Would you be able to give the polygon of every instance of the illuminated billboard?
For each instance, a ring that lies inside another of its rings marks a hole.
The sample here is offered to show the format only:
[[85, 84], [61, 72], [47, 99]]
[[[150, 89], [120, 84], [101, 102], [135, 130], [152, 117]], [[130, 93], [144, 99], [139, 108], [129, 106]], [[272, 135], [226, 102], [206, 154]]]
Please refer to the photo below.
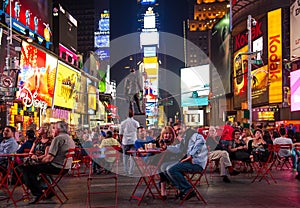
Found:
[[80, 77], [80, 82], [79, 93], [78, 93], [76, 101], [77, 101], [77, 104], [75, 108], [75, 112], [77, 113], [86, 114], [87, 112], [87, 99], [88, 101], [87, 92], [87, 77], [83, 76]]
[[[35, 34], [39, 36], [37, 40], [40, 44], [44, 41], [42, 40], [50, 41], [51, 37], [51, 30], [49, 24], [49, 18], [50, 14], [49, 5], [49, 0], [17, 0], [11, 1], [11, 9], [10, 7], [9, 0], [3, 0], [1, 5], [1, 9], [5, 12], [7, 16], [11, 15], [12, 19], [12, 27], [19, 32], [25, 35], [28, 35], [35, 39]], [[12, 14], [9, 14], [11, 10]]]
[[[211, 60], [215, 67], [218, 74], [221, 79], [225, 94], [230, 93], [231, 91], [231, 84], [230, 80], [231, 76], [230, 77], [231, 67], [230, 58], [231, 54], [230, 45], [230, 39], [231, 37], [229, 29], [229, 15], [225, 15], [213, 28], [212, 31], [211, 50], [212, 50], [211, 56]], [[213, 82], [211, 84], [211, 88], [214, 89], [219, 85], [219, 81], [216, 80], [217, 78], [212, 76]], [[216, 81], [214, 82], [215, 79]]]
[[74, 52], [78, 51], [77, 50], [77, 21], [74, 17], [63, 8], [62, 5], [58, 4], [54, 4], [53, 9], [53, 14], [52, 12], [53, 18], [53, 28], [57, 29], [53, 31], [54, 35], [53, 36], [54, 40], [53, 42], [57, 48], [59, 43], [63, 44], [63, 45]]
[[290, 54], [291, 52], [290, 57], [300, 57], [300, 26], [299, 28], [300, 22], [300, 3], [299, 1], [295, 1], [292, 4], [290, 8], [290, 49], [291, 47]]
[[144, 49], [144, 57], [156, 57], [156, 46], [145, 46]]
[[141, 3], [139, 4], [146, 5], [151, 5], [156, 3], [156, 0], [139, 0], [137, 1]]
[[235, 108], [239, 108], [241, 107], [241, 103], [247, 100], [247, 83], [248, 63], [248, 56], [246, 55], [240, 55], [248, 51], [248, 46], [246, 46], [235, 53], [234, 52], [233, 67], [233, 78], [234, 102], [234, 106]]
[[281, 9], [277, 9], [268, 13], [268, 56], [269, 78], [269, 103], [280, 103], [283, 101], [282, 84], [282, 24]]
[[97, 94], [98, 94], [95, 86], [94, 86], [92, 81], [88, 78], [87, 79], [87, 86], [88, 102], [88, 114], [95, 114], [95, 113], [97, 106]]
[[252, 73], [252, 103], [255, 104], [268, 103], [268, 66], [266, 65], [262, 67], [254, 70], [250, 73]]
[[209, 83], [209, 65], [204, 65], [200, 66], [186, 68], [182, 68], [181, 71], [181, 106], [183, 107], [194, 106], [204, 106], [208, 105]]
[[109, 35], [97, 35], [99, 34], [95, 35], [95, 47], [98, 48], [104, 47], [108, 47], [110, 46], [109, 42], [110, 44], [110, 40]]
[[76, 105], [76, 100], [78, 97], [78, 92], [80, 92], [80, 73], [74, 69], [67, 65], [62, 62], [59, 61], [58, 64], [57, 68], [56, 83], [54, 95], [54, 106], [65, 107], [63, 108], [73, 109]]
[[157, 32], [141, 32], [140, 35], [140, 47], [142, 48], [143, 46], [152, 45], [157, 45], [158, 48], [159, 46], [159, 33]]
[[48, 54], [32, 45], [31, 45], [24, 41], [22, 44], [22, 48], [20, 62], [20, 71], [18, 79], [18, 87], [21, 89], [17, 92], [16, 97], [17, 99], [21, 99], [28, 108], [30, 104], [34, 105], [38, 103], [49, 106], [52, 106], [52, 101], [54, 93], [55, 84], [56, 76], [57, 58]]
[[291, 95], [291, 111], [299, 111], [300, 109], [300, 71], [299, 69], [296, 71], [294, 71], [290, 73], [290, 77]]
[[144, 17], [144, 28], [147, 29], [151, 29], [156, 28], [155, 14], [151, 13], [152, 14], [145, 14]]

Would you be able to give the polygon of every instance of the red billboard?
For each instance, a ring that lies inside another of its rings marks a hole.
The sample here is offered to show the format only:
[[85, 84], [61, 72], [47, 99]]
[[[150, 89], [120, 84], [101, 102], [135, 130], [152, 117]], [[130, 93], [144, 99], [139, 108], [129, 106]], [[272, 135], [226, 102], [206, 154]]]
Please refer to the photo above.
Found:
[[29, 107], [33, 105], [36, 107], [47, 108], [47, 106], [52, 106], [52, 101], [54, 93], [54, 89], [56, 76], [57, 58], [53, 56], [48, 54], [32, 45], [31, 45], [26, 42], [22, 42], [22, 48], [20, 62], [20, 71], [18, 79], [18, 86], [20, 89], [16, 95], [17, 99], [21, 99], [25, 106]]

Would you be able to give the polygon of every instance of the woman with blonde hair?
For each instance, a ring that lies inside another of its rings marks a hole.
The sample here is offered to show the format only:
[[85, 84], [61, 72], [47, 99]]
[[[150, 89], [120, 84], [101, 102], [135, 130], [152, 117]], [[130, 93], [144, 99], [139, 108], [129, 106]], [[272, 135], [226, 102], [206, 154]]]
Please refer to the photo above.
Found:
[[253, 135], [250, 129], [248, 128], [244, 128], [242, 132], [242, 137], [243, 141], [247, 144], [245, 145], [248, 145], [248, 142], [253, 139], [254, 136]]
[[[161, 195], [164, 200], [168, 199], [167, 198], [166, 184], [169, 180], [166, 174], [166, 169], [169, 165], [174, 163], [174, 164], [179, 160], [178, 158], [178, 154], [174, 154], [170, 152], [167, 152], [162, 163], [161, 164], [160, 171], [159, 176], [160, 174], [160, 185]], [[166, 150], [167, 148], [167, 146], [172, 145], [175, 139], [176, 135], [174, 129], [170, 126], [165, 126], [162, 130], [159, 137], [157, 139], [157, 147], [161, 148], [162, 150]]]

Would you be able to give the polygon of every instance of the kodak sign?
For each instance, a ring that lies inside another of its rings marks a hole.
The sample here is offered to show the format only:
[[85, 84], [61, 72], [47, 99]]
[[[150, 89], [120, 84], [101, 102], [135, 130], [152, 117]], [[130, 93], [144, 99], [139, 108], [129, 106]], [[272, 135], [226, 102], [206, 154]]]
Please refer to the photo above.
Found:
[[281, 13], [281, 9], [277, 9], [270, 12], [268, 12], [268, 57], [269, 79], [269, 83], [270, 81], [269, 90], [269, 103], [278, 103], [282, 102], [282, 40]]

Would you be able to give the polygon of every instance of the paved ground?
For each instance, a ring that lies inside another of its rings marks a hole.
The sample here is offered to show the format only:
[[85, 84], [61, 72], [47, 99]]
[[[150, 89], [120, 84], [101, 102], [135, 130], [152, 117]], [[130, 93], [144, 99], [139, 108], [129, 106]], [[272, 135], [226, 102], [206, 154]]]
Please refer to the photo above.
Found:
[[[159, 199], [154, 199], [149, 196], [144, 199], [140, 207], [192, 207], [209, 207], [207, 208], [222, 207], [256, 207], [260, 208], [271, 207], [276, 207], [280, 208], [287, 207], [300, 207], [300, 181], [295, 180], [295, 173], [288, 170], [279, 171], [272, 170], [273, 174], [278, 184], [272, 182], [269, 186], [266, 181], [251, 183], [251, 178], [249, 174], [241, 174], [237, 176], [231, 177], [231, 184], [225, 184], [217, 174], [213, 174], [211, 178], [208, 173], [209, 185], [203, 183], [199, 188], [199, 190], [207, 201], [207, 206], [193, 198], [186, 202], [181, 206], [179, 205], [179, 201], [174, 199], [174, 193], [170, 193], [168, 198], [164, 203]], [[86, 206], [87, 190], [87, 176], [78, 177], [68, 176], [61, 181], [61, 186], [69, 198], [63, 205], [60, 205], [57, 199], [45, 200], [37, 205], [30, 205], [25, 201], [18, 202], [18, 207], [41, 207], [50, 208], [55, 207], [74, 208]], [[136, 199], [129, 201], [130, 196], [138, 179], [134, 177], [119, 176], [119, 188], [118, 207], [138, 207]], [[114, 203], [114, 197], [110, 194], [108, 195], [98, 195], [93, 197], [93, 206], [110, 205]], [[13, 207], [12, 202], [0, 201], [0, 207]], [[15, 193], [15, 197], [22, 197], [22, 192], [20, 186]], [[108, 182], [103, 188], [111, 190], [114, 186]], [[1, 198], [2, 191], [0, 195]]]

